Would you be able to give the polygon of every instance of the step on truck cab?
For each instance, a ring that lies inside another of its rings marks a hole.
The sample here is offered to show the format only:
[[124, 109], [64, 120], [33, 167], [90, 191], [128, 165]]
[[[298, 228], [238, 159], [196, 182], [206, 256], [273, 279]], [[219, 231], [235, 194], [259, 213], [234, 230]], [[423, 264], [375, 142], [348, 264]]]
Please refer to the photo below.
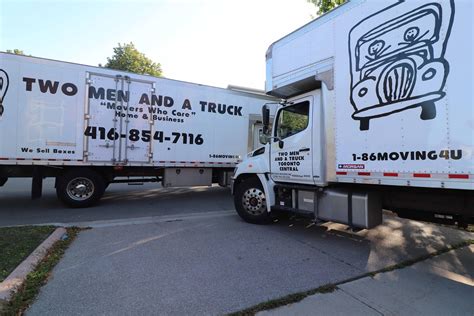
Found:
[[372, 228], [382, 222], [382, 209], [392, 210], [403, 217], [463, 225], [474, 222], [474, 132], [473, 73], [472, 16], [474, 12], [474, 2], [459, 0], [423, 1], [401, 1], [351, 0], [272, 44], [267, 51], [266, 93], [283, 100], [278, 106], [272, 131], [268, 129], [270, 104], [263, 107], [262, 115], [268, 142], [265, 146], [251, 153], [236, 169], [233, 179], [233, 192], [236, 210], [244, 220], [253, 223], [267, 223], [275, 212], [291, 212], [321, 220], [338, 222], [359, 228]]

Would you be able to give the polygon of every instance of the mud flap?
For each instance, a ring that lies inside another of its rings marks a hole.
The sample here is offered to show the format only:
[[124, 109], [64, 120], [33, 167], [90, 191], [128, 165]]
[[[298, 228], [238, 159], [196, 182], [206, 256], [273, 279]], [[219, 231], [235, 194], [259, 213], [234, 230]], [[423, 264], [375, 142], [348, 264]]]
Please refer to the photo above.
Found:
[[263, 187], [267, 202], [267, 212], [271, 213], [271, 208], [275, 203], [275, 194], [273, 189], [274, 187], [274, 182], [266, 176], [263, 174], [257, 174], [258, 177]]

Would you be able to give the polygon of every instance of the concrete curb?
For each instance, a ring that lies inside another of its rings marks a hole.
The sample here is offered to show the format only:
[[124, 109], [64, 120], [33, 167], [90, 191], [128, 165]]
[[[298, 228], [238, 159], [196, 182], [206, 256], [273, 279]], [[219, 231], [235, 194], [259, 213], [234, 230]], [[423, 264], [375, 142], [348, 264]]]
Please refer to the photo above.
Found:
[[12, 272], [10, 274], [5, 280], [0, 283], [0, 312], [2, 307], [8, 303], [12, 296], [23, 283], [26, 279], [27, 275], [32, 272], [39, 262], [43, 259], [47, 252], [66, 232], [65, 228], [59, 227], [46, 239]]

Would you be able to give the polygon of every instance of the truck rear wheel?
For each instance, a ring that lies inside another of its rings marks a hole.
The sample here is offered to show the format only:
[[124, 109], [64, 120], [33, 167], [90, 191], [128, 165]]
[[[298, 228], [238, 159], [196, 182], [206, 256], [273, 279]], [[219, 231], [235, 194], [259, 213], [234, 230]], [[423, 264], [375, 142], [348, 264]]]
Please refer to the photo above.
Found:
[[270, 215], [267, 211], [267, 203], [265, 194], [262, 186], [259, 180], [255, 178], [245, 180], [237, 186], [234, 197], [234, 202], [236, 210], [240, 217], [247, 222], [255, 224], [266, 224], [272, 221]]
[[73, 208], [82, 208], [91, 206], [96, 204], [104, 194], [105, 188], [105, 182], [102, 176], [96, 172], [89, 169], [72, 169], [57, 178], [57, 183], [56, 190], [58, 198], [66, 205]]

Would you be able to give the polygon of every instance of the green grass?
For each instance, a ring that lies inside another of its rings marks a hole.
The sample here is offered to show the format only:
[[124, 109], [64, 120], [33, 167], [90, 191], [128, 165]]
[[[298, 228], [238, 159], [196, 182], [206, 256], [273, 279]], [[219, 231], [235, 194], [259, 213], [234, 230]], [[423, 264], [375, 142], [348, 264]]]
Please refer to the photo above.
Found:
[[21, 262], [55, 230], [55, 227], [51, 226], [24, 226], [22, 227], [8, 227], [0, 228], [0, 282], [4, 280]]
[[45, 256], [31, 273], [29, 273], [24, 283], [13, 296], [9, 304], [4, 307], [4, 310], [0, 310], [0, 315], [22, 315], [33, 301], [39, 292], [40, 288], [45, 284], [46, 284], [52, 270], [63, 256], [66, 250], [76, 237], [81, 230], [81, 229], [73, 227], [74, 228], [67, 228], [67, 232], [68, 238], [59, 240], [53, 245]]

